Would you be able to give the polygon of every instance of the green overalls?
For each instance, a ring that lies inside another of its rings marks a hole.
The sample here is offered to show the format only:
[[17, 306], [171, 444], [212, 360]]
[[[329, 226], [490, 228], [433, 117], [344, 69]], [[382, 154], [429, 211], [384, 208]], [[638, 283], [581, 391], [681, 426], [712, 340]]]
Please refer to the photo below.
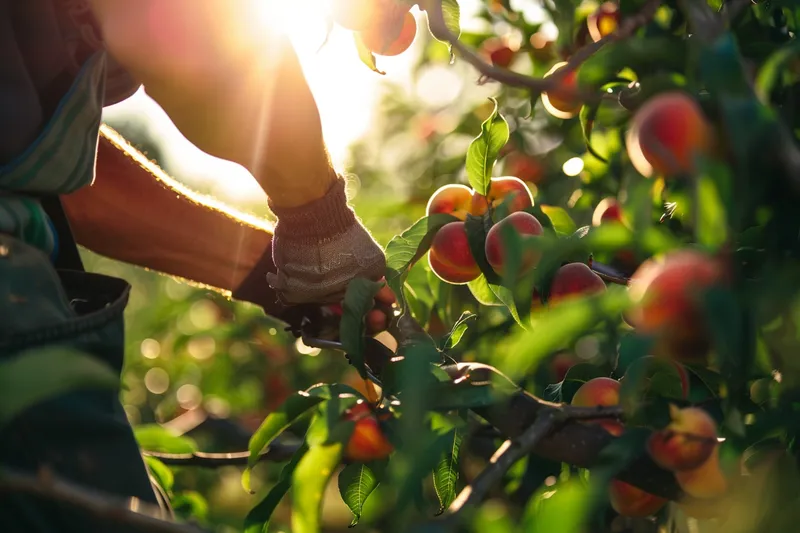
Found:
[[[63, 346], [82, 350], [121, 372], [123, 364], [123, 314], [130, 288], [124, 280], [85, 272], [54, 270], [52, 260], [59, 251], [52, 225], [34, 195], [41, 194], [65, 194], [92, 183], [105, 86], [106, 54], [98, 51], [85, 64], [43, 132], [26, 151], [9, 164], [0, 168], [0, 359], [14, 358], [24, 351], [47, 346]], [[31, 408], [0, 431], [0, 464], [34, 473], [46, 465], [53, 473], [76, 483], [121, 497], [135, 497], [146, 502], [157, 503], [144, 463], [116, 391], [88, 391], [69, 394]], [[0, 491], [0, 532], [128, 531], [118, 524], [107, 524], [64, 505]], [[32, 387], [37, 376], [30, 376]]]

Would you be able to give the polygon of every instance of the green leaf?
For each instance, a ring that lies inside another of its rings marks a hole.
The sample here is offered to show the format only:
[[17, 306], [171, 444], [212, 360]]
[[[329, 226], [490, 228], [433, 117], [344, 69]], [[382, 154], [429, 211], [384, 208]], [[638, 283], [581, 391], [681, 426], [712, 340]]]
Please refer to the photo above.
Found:
[[627, 289], [620, 287], [609, 287], [608, 291], [602, 294], [568, 300], [558, 303], [532, 315], [534, 324], [530, 331], [519, 334], [511, 349], [503, 352], [501, 356], [497, 356], [498, 366], [503, 369], [514, 379], [524, 376], [534, 369], [543, 358], [573, 341], [605, 319], [615, 318], [628, 307], [630, 301]]
[[777, 51], [770, 55], [768, 59], [762, 64], [755, 81], [755, 91], [760, 101], [765, 104], [770, 104], [770, 95], [778, 82], [782, 71], [790, 61], [794, 59], [800, 52], [800, 42], [793, 41]]
[[583, 136], [584, 142], [588, 152], [597, 159], [604, 163], [608, 163], [608, 160], [597, 152], [593, 147], [591, 143], [591, 135], [596, 117], [601, 103], [599, 102], [583, 106], [579, 114], [579, 119]]
[[359, 373], [363, 379], [367, 379], [367, 375], [365, 363], [365, 340], [366, 328], [364, 320], [366, 314], [375, 307], [374, 297], [384, 284], [363, 278], [355, 278], [349, 284], [342, 304], [343, 312], [340, 324], [340, 339], [351, 363]]
[[589, 363], [580, 363], [569, 368], [565, 375], [564, 379], [558, 388], [559, 395], [558, 402], [570, 403], [575, 393], [583, 384], [592, 379], [599, 377], [608, 377], [599, 366]]
[[401, 310], [405, 310], [403, 294], [403, 285], [412, 266], [427, 252], [436, 233], [442, 226], [460, 219], [448, 214], [437, 214], [421, 218], [401, 234], [393, 238], [388, 244], [385, 250], [386, 262], [386, 279], [388, 284], [400, 301]]
[[[442, 0], [441, 3], [442, 14], [445, 25], [450, 32], [456, 37], [460, 37], [461, 33], [460, 18], [460, 8], [458, 0]], [[429, 30], [434, 37], [439, 41], [447, 44], [450, 52], [452, 55], [452, 45], [441, 36], [430, 30], [430, 15], [428, 18]]]
[[485, 252], [485, 244], [487, 235], [492, 225], [491, 214], [488, 212], [482, 216], [474, 216], [468, 213], [464, 226], [471, 254], [483, 275], [490, 283], [499, 284], [501, 280], [488, 262]]
[[176, 515], [181, 519], [186, 521], [191, 520], [199, 522], [206, 522], [208, 518], [208, 504], [205, 498], [199, 492], [193, 491], [183, 491], [174, 495], [171, 499], [170, 503]]
[[381, 75], [385, 75], [386, 73], [377, 67], [375, 56], [369, 48], [365, 45], [358, 32], [354, 32], [354, 39], [359, 58], [363, 63], [373, 71]]
[[574, 478], [567, 482], [558, 484], [554, 487], [543, 487], [530, 501], [524, 515], [521, 530], [532, 533], [581, 533], [584, 529], [593, 501], [590, 488], [578, 479]]
[[293, 423], [310, 412], [326, 398], [320, 395], [314, 395], [307, 392], [297, 392], [292, 395], [275, 411], [270, 413], [251, 437], [248, 446], [250, 454], [247, 467], [242, 475], [242, 484], [246, 491], [252, 492], [250, 486], [250, 472], [257, 462], [259, 454], [281, 433]]
[[561, 207], [546, 205], [540, 205], [541, 210], [546, 214], [557, 234], [565, 236], [571, 235], [577, 230], [577, 226], [568, 213]]
[[178, 454], [193, 453], [198, 450], [197, 444], [191, 438], [184, 436], [176, 435], [160, 425], [156, 424], [147, 424], [134, 427], [134, 435], [139, 445], [143, 450], [166, 453]]
[[28, 408], [70, 392], [81, 390], [116, 389], [119, 385], [119, 378], [111, 368], [98, 359], [77, 351], [58, 347], [30, 350], [0, 362], [0, 421], [0, 428]]
[[338, 485], [341, 497], [353, 514], [353, 519], [349, 527], [355, 526], [361, 518], [363, 506], [370, 495], [377, 487], [385, 470], [385, 462], [370, 465], [361, 463], [354, 463], [347, 466], [338, 474]]
[[525, 327], [520, 318], [516, 308], [513, 295], [509, 289], [501, 286], [488, 283], [485, 277], [482, 275], [467, 284], [468, 287], [473, 296], [480, 304], [488, 306], [503, 306], [507, 308], [515, 320], [520, 326]]
[[[695, 196], [694, 205], [697, 242], [712, 250], [717, 250], [726, 243], [728, 236], [728, 226], [725, 206], [722, 199], [722, 195], [717, 182], [713, 177], [706, 173], [702, 173], [697, 178], [695, 186]], [[718, 170], [727, 174], [727, 168]]]
[[267, 533], [270, 519], [275, 510], [282, 499], [291, 487], [293, 474], [300, 461], [308, 451], [308, 447], [304, 444], [295, 452], [290, 461], [282, 469], [277, 482], [268, 493], [248, 514], [245, 519], [245, 528], [244, 533]]
[[292, 506], [291, 529], [293, 533], [321, 533], [321, 526], [322, 502], [326, 487], [340, 461], [342, 454], [342, 444], [336, 444], [312, 447], [302, 458], [298, 464], [292, 476]]
[[486, 195], [491, 183], [492, 169], [500, 151], [507, 143], [510, 135], [508, 123], [499, 113], [499, 107], [497, 101], [493, 98], [489, 99], [494, 103], [494, 109], [491, 115], [483, 122], [480, 135], [474, 139], [468, 148], [466, 166], [467, 175], [471, 186], [479, 194]]
[[674, 36], [659, 36], [642, 39], [627, 39], [610, 43], [602, 48], [579, 67], [577, 77], [579, 85], [586, 88], [598, 88], [615, 79], [622, 69], [629, 68], [635, 72], [640, 79], [652, 73], [669, 71], [684, 72], [686, 65], [688, 46], [685, 39]]
[[440, 513], [444, 512], [456, 498], [459, 473], [458, 461], [462, 438], [461, 432], [457, 429], [451, 431], [452, 444], [449, 450], [445, 450], [442, 454], [435, 468], [433, 480], [436, 493], [440, 503]]
[[460, 341], [467, 330], [469, 321], [477, 319], [477, 315], [469, 311], [464, 311], [449, 333], [444, 340], [444, 349], [447, 350], [454, 348]]
[[170, 468], [158, 459], [152, 456], [144, 455], [143, 458], [150, 474], [167, 495], [171, 494], [174, 484], [174, 476]]

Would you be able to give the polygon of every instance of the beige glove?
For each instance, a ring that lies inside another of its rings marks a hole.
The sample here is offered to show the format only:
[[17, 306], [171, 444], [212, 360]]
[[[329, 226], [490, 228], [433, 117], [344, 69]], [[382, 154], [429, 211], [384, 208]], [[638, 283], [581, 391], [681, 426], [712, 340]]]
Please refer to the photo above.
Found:
[[340, 176], [324, 197], [299, 207], [283, 208], [269, 204], [278, 219], [273, 240], [273, 259], [277, 269], [277, 274], [267, 273], [267, 280], [284, 304], [318, 303], [322, 304], [339, 303], [343, 297], [349, 282], [357, 276], [377, 280], [384, 275], [385, 257], [381, 248], [359, 221], [347, 203], [344, 181]]

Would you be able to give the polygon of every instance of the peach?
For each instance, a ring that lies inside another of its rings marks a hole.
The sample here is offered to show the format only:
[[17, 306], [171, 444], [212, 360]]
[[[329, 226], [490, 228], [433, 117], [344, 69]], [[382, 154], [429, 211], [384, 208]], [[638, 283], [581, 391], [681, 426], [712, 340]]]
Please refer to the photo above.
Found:
[[331, 0], [330, 4], [330, 13], [334, 21], [341, 26], [347, 29], [357, 31], [363, 30], [367, 28], [377, 20], [379, 12], [379, 3], [374, 0]]
[[604, 2], [587, 19], [587, 25], [589, 33], [595, 42], [612, 33], [617, 29], [620, 19], [619, 7], [614, 2]]
[[473, 215], [480, 216], [487, 212], [490, 206], [495, 208], [504, 202], [508, 196], [513, 196], [507, 205], [509, 213], [521, 211], [533, 206], [534, 201], [531, 192], [525, 183], [517, 177], [508, 176], [506, 177], [491, 178], [490, 187], [486, 196], [474, 193], [472, 197], [471, 211]]
[[717, 445], [717, 429], [715, 421], [702, 409], [694, 407], [681, 409], [671, 404], [670, 409], [671, 422], [664, 428], [653, 433], [648, 440], [647, 449], [654, 462], [663, 468], [673, 471], [686, 471], [698, 468], [710, 457]]
[[602, 279], [584, 263], [568, 263], [558, 269], [552, 281], [550, 289], [549, 303], [554, 303], [578, 296], [598, 293], [606, 290], [606, 286]]
[[[543, 227], [536, 217], [524, 211], [519, 211], [510, 215], [493, 226], [487, 234], [485, 245], [485, 251], [488, 262], [498, 274], [504, 275], [504, 264], [507, 253], [504, 247], [503, 238], [504, 228], [510, 226], [523, 238], [529, 238], [543, 234]], [[542, 255], [536, 250], [527, 249], [522, 257], [519, 274], [523, 275], [535, 268]]]
[[394, 15], [386, 17], [380, 24], [367, 28], [357, 34], [366, 48], [378, 55], [385, 56], [396, 56], [407, 50], [416, 38], [417, 28], [416, 20], [406, 6], [404, 15], [400, 18]]
[[678, 361], [692, 363], [703, 362], [710, 347], [710, 340], [701, 299], [703, 291], [724, 281], [724, 271], [719, 261], [700, 251], [685, 249], [670, 253], [661, 260], [649, 259], [634, 273], [630, 283], [630, 292], [634, 305], [627, 316], [633, 326], [642, 333], [656, 336], [658, 343], [656, 353], [666, 355]]
[[[576, 71], [572, 70], [564, 75], [557, 89], [542, 93], [542, 102], [546, 110], [556, 118], [567, 119], [574, 117], [580, 110], [582, 106], [582, 102], [577, 98], [577, 78]], [[567, 62], [559, 62], [550, 69], [545, 75], [545, 77], [550, 76], [567, 65]]]
[[717, 445], [709, 458], [699, 467], [695, 469], [686, 471], [679, 471], [675, 473], [676, 480], [682, 489], [691, 497], [702, 499], [708, 499], [720, 497], [727, 491], [727, 482], [720, 468], [719, 459], [719, 448]]
[[630, 484], [614, 479], [609, 486], [609, 496], [611, 505], [616, 512], [623, 516], [630, 517], [645, 517], [650, 516], [656, 513], [667, 503], [666, 499], [654, 495], [646, 492]]
[[660, 94], [651, 98], [636, 111], [626, 135], [626, 143], [629, 157], [636, 170], [644, 176], [662, 175], [668, 177], [692, 172], [694, 168], [694, 159], [697, 154], [712, 155], [714, 148], [713, 132], [699, 105], [686, 93], [675, 91]]
[[593, 212], [592, 223], [595, 226], [599, 226], [604, 223], [615, 222], [623, 222], [621, 208], [616, 198], [608, 197], [600, 201]]
[[515, 51], [511, 49], [503, 39], [497, 38], [489, 38], [481, 44], [481, 55], [487, 58], [490, 63], [497, 67], [508, 68], [515, 58]]
[[545, 167], [538, 159], [521, 152], [512, 151], [504, 158], [504, 170], [507, 174], [518, 177], [525, 182], [537, 184], [541, 182], [545, 175]]
[[[619, 404], [620, 396], [620, 383], [612, 378], [602, 377], [598, 377], [590, 380], [581, 385], [572, 398], [571, 404], [575, 406], [584, 407], [614, 406]], [[621, 435], [624, 431], [624, 427], [622, 423], [615, 419], [598, 419], [585, 421], [586, 423], [599, 425], [612, 435], [617, 436]]]
[[381, 460], [389, 456], [393, 452], [393, 447], [384, 434], [376, 417], [369, 405], [363, 402], [357, 404], [345, 413], [345, 419], [355, 421], [355, 427], [345, 449], [345, 456], [348, 460], [362, 462]]
[[426, 214], [429, 216], [434, 214], [443, 213], [450, 214], [462, 220], [466, 220], [466, 215], [470, 212], [470, 208], [472, 200], [472, 191], [469, 187], [459, 184], [448, 184], [436, 190], [430, 198], [426, 208]]
[[434, 237], [429, 254], [429, 264], [434, 273], [442, 280], [452, 284], [464, 284], [477, 278], [481, 272], [470, 250], [465, 228], [464, 222], [456, 221], [447, 224], [440, 228]]

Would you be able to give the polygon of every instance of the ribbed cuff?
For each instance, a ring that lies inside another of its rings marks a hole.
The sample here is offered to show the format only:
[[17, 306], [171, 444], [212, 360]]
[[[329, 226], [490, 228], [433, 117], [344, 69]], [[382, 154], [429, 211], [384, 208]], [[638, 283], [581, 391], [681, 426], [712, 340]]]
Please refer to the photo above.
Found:
[[323, 197], [301, 206], [289, 208], [275, 206], [270, 201], [270, 208], [277, 217], [278, 221], [275, 231], [280, 232], [281, 238], [299, 244], [306, 244], [311, 245], [332, 239], [344, 233], [357, 223], [355, 215], [348, 205], [345, 190], [345, 180], [338, 176], [335, 182]]

